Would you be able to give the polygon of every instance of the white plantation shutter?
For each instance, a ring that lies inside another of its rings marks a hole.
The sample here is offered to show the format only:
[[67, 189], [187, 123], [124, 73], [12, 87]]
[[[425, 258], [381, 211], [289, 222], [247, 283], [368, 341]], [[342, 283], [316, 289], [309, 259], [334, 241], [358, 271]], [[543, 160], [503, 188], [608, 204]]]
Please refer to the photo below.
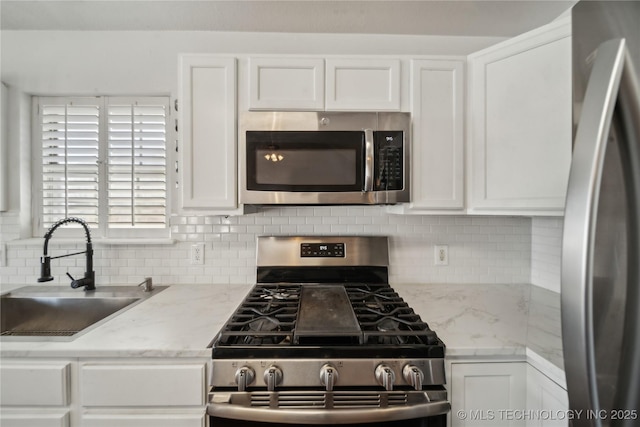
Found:
[[167, 189], [166, 178], [166, 138], [167, 106], [161, 103], [142, 100], [131, 103], [111, 98], [107, 107], [108, 119], [108, 170], [107, 174], [108, 190], [108, 223], [110, 228], [166, 228]]
[[94, 98], [40, 98], [38, 107], [42, 139], [42, 168], [41, 227], [46, 229], [61, 218], [75, 216], [85, 219], [96, 235], [113, 236], [153, 236], [160, 230], [167, 231], [167, 125], [169, 110], [167, 97], [134, 98], [98, 97]]
[[58, 103], [41, 104], [42, 148], [42, 195], [43, 227], [48, 228], [59, 219], [69, 216], [83, 217], [92, 227], [98, 226], [99, 174], [98, 160], [99, 150], [100, 106], [95, 103], [68, 102]]

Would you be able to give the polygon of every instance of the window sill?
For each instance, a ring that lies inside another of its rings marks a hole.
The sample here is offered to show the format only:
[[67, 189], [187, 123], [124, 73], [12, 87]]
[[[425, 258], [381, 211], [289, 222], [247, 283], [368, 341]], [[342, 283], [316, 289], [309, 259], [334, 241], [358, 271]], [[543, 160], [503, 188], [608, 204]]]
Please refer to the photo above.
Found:
[[[126, 239], [114, 238], [92, 238], [93, 247], [127, 245], [172, 245], [178, 240], [169, 238], [130, 238]], [[44, 238], [40, 237], [35, 238], [22, 239], [5, 242], [7, 246], [42, 246], [44, 243]], [[54, 237], [49, 242], [49, 246], [76, 244], [83, 244], [86, 240], [75, 238], [68, 238], [62, 237], [58, 238]]]

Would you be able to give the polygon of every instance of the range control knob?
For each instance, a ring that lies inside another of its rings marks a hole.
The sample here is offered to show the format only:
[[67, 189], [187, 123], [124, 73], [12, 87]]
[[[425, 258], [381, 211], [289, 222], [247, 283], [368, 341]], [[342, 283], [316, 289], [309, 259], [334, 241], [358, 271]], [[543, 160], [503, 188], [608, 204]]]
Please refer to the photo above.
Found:
[[376, 367], [375, 372], [375, 376], [377, 381], [388, 391], [393, 390], [393, 385], [395, 381], [395, 374], [393, 370], [389, 366], [385, 364], [381, 364]]
[[245, 391], [248, 386], [252, 384], [255, 378], [255, 371], [251, 368], [246, 366], [240, 368], [236, 371], [235, 378], [236, 383], [238, 387], [238, 391]]
[[282, 382], [283, 376], [282, 370], [278, 367], [272, 364], [264, 373], [264, 381], [267, 386], [268, 391], [274, 391], [276, 386]]
[[337, 381], [338, 377], [338, 372], [335, 367], [330, 364], [326, 364], [321, 367], [320, 372], [320, 378], [321, 384], [325, 386], [326, 391], [332, 391], [334, 386]]
[[403, 367], [403, 376], [406, 382], [412, 386], [416, 390], [422, 390], [422, 386], [424, 378], [424, 375], [421, 369], [414, 365], [408, 364]]

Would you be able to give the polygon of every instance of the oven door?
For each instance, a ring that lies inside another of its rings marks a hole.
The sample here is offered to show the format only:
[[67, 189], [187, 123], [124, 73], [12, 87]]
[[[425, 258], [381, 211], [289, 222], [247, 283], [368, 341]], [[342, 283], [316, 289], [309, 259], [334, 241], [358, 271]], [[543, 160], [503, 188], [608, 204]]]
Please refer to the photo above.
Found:
[[221, 427], [238, 425], [239, 421], [244, 426], [278, 426], [289, 427], [293, 425], [318, 426], [336, 425], [365, 427], [445, 427], [447, 415], [451, 407], [447, 399], [447, 391], [442, 387], [435, 387], [428, 390], [400, 390], [386, 391], [357, 389], [351, 390], [342, 389], [329, 392], [322, 390], [310, 390], [256, 391], [248, 392], [210, 390], [208, 411], [213, 425]]

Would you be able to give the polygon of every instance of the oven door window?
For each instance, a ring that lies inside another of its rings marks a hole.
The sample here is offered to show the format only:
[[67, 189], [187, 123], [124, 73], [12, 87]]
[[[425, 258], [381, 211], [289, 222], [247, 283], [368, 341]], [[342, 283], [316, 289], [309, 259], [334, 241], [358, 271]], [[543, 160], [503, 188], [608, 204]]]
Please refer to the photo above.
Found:
[[364, 131], [246, 131], [246, 169], [247, 189], [261, 191], [295, 191], [335, 192], [362, 191], [364, 187], [364, 160], [365, 150]]

